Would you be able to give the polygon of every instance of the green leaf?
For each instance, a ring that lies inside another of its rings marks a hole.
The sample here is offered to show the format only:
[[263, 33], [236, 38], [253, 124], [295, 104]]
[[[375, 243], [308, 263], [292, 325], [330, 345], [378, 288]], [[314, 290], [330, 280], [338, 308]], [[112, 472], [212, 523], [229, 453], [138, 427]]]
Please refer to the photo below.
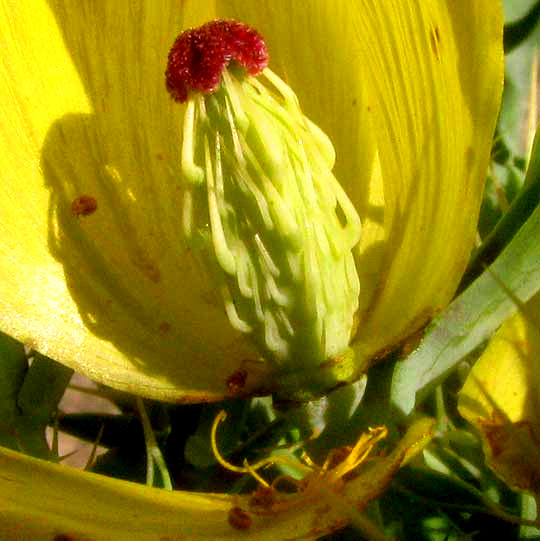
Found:
[[0, 443], [12, 448], [16, 448], [16, 438], [13, 430], [13, 426], [17, 415], [17, 397], [28, 367], [28, 361], [24, 351], [23, 345], [19, 342], [0, 332]]
[[72, 370], [38, 353], [34, 353], [32, 363], [24, 380], [18, 396], [18, 403], [22, 416], [31, 418], [36, 425], [40, 424], [44, 425], [48, 423], [65, 391], [73, 372]]
[[[517, 307], [509, 292], [522, 302], [531, 298], [540, 288], [540, 205], [534, 211], [491, 267], [485, 272], [433, 322], [419, 347], [405, 360], [397, 363], [393, 377], [391, 396], [392, 404], [407, 415], [457, 364], [466, 355], [488, 338], [500, 325], [503, 321], [516, 312]], [[529, 190], [538, 190], [533, 186], [540, 183], [538, 168], [540, 145], [537, 140], [531, 160]]]
[[0, 413], [1, 417], [0, 432], [0, 443], [15, 449], [19, 448], [34, 456], [48, 458], [50, 453], [45, 437], [45, 429], [56, 409], [72, 374], [72, 370], [51, 360], [44, 356], [36, 353], [30, 366], [22, 344], [5, 335], [0, 335]]
[[493, 262], [512, 239], [540, 203], [540, 130], [536, 135], [524, 183], [524, 188], [494, 229], [488, 236], [475, 255], [462, 280], [460, 289], [469, 284], [489, 265]]
[[528, 11], [528, 13], [516, 21], [506, 25], [504, 31], [504, 47], [505, 53], [508, 53], [528, 39], [538, 23], [540, 19], [540, 0]]

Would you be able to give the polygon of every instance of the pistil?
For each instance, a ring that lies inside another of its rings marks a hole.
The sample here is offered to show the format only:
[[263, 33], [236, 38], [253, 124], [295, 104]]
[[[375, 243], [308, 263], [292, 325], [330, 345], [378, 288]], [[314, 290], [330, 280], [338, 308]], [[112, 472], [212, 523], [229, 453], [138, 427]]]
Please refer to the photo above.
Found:
[[186, 238], [199, 253], [221, 291], [225, 309], [232, 327], [250, 335], [258, 346], [264, 359], [274, 365], [277, 373], [291, 376], [291, 382], [303, 381], [303, 375], [329, 364], [335, 364], [316, 385], [332, 385], [355, 376], [348, 346], [352, 335], [360, 288], [352, 250], [360, 239], [361, 226], [358, 214], [339, 183], [332, 174], [335, 154], [329, 138], [303, 114], [293, 90], [267, 67], [268, 56], [264, 42], [256, 31], [236, 21], [214, 21], [179, 35], [170, 53], [166, 76], [167, 88], [176, 101], [185, 102], [181, 166], [184, 185], [183, 225]]

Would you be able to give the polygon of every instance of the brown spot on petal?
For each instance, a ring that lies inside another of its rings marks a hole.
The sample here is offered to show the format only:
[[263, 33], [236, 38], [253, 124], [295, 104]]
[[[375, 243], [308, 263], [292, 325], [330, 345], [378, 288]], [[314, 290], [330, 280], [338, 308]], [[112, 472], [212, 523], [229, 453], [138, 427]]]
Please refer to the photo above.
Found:
[[148, 256], [143, 250], [139, 249], [135, 255], [134, 253], [133, 261], [134, 265], [150, 280], [155, 283], [159, 283], [161, 279], [161, 273], [159, 268], [157, 264], [152, 260]]
[[77, 217], [90, 215], [96, 211], [98, 206], [96, 198], [90, 195], [85, 194], [78, 197], [72, 201], [71, 208], [72, 214]]
[[532, 423], [528, 421], [509, 422], [499, 413], [494, 413], [491, 419], [480, 419], [478, 424], [489, 448], [488, 465], [511, 486], [536, 493], [540, 492], [539, 441]]
[[237, 394], [241, 392], [245, 385], [247, 380], [248, 374], [247, 370], [243, 369], [238, 369], [230, 375], [226, 382], [228, 390], [232, 395]]
[[465, 154], [465, 164], [467, 171], [471, 172], [472, 171], [475, 164], [476, 159], [476, 155], [475, 150], [473, 147], [470, 146], [466, 149]]
[[277, 499], [278, 492], [272, 487], [270, 487], [259, 485], [256, 489], [252, 494], [249, 501], [249, 506], [254, 509], [260, 512], [271, 511], [272, 507], [276, 503]]
[[440, 32], [438, 26], [431, 27], [430, 38], [430, 43], [432, 51], [437, 60], [440, 60]]
[[231, 526], [236, 529], [241, 530], [246, 530], [250, 528], [252, 521], [251, 516], [247, 512], [243, 510], [239, 507], [234, 507], [229, 510], [228, 516], [228, 521]]
[[163, 334], [168, 333], [171, 329], [171, 325], [167, 322], [162, 322], [159, 326], [158, 328], [159, 332]]

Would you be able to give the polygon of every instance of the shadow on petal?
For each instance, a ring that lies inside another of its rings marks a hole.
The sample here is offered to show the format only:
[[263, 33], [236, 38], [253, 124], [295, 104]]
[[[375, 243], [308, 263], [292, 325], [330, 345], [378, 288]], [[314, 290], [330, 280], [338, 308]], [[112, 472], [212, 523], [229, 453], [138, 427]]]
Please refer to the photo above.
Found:
[[[67, 48], [92, 105], [93, 114], [66, 114], [51, 125], [42, 148], [41, 166], [50, 195], [48, 215], [49, 251], [63, 266], [67, 286], [88, 332], [102, 340], [94, 354], [78, 360], [60, 359], [99, 380], [125, 390], [169, 400], [202, 401], [221, 399], [231, 393], [227, 386], [229, 377], [252, 360], [257, 370], [247, 378], [243, 392], [248, 393], [258, 386], [265, 371], [247, 337], [232, 328], [222, 307], [221, 297], [185, 244], [182, 234], [181, 211], [183, 194], [178, 164], [181, 145], [180, 120], [184, 110], [171, 102], [164, 85], [164, 69], [168, 48], [181, 27], [181, 11], [170, 2], [170, 16], [154, 4], [146, 4], [139, 10], [131, 10], [117, 3], [92, 5], [76, 2], [50, 2]], [[95, 211], [85, 214], [74, 213], [71, 205], [83, 195], [95, 202]]]

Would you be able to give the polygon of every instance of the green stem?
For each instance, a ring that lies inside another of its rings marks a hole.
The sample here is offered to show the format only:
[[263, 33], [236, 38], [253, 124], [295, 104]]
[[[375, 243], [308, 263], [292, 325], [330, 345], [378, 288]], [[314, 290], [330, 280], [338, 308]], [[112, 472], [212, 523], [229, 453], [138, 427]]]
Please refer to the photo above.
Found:
[[168, 490], [173, 490], [172, 484], [168, 470], [156, 440], [143, 402], [140, 397], [135, 397], [143, 428], [145, 440], [147, 456], [147, 484], [152, 487], [154, 479], [154, 465], [157, 465], [160, 472], [164, 488]]

